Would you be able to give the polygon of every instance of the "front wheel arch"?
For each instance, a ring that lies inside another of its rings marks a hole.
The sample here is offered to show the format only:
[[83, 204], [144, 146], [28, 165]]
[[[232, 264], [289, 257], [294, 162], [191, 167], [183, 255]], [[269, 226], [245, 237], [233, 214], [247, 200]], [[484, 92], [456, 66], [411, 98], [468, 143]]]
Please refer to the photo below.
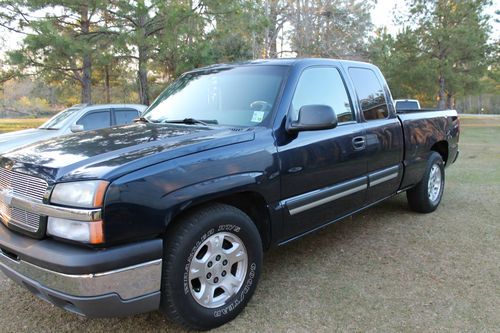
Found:
[[210, 196], [194, 198], [184, 203], [178, 204], [177, 207], [171, 210], [166, 218], [166, 231], [178, 220], [182, 219], [183, 216], [203, 206], [214, 204], [224, 204], [232, 206], [240, 210], [249, 216], [257, 228], [259, 232], [264, 250], [268, 250], [272, 242], [272, 221], [268, 203], [264, 197], [258, 192], [245, 190], [247, 191], [235, 191], [228, 194], [227, 193], [217, 196]]

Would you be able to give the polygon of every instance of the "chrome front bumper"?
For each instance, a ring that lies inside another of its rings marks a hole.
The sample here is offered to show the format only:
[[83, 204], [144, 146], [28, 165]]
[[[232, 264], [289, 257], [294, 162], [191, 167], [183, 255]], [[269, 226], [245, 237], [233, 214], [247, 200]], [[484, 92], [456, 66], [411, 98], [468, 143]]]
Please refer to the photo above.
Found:
[[161, 280], [162, 260], [160, 259], [116, 270], [95, 274], [71, 275], [48, 270], [24, 261], [11, 258], [8, 253], [0, 252], [0, 270], [8, 277], [20, 285], [26, 288], [41, 299], [74, 313], [91, 317], [116, 317], [154, 311], [159, 308], [161, 296], [160, 288]]
[[161, 259], [117, 270], [95, 274], [79, 275], [74, 275], [64, 274], [48, 270], [24, 261], [12, 259], [3, 253], [0, 253], [0, 268], [7, 269], [15, 271], [21, 275], [37, 282], [46, 287], [72, 296], [85, 297], [100, 296], [105, 294], [114, 293], [118, 295], [121, 299], [127, 300], [160, 291], [162, 263]]

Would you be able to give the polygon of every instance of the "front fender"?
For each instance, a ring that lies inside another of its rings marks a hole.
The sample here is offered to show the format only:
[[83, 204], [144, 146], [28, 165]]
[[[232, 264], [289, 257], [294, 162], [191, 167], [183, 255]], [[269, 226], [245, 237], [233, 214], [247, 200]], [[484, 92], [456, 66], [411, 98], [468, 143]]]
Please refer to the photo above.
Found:
[[259, 186], [265, 181], [264, 174], [260, 172], [251, 172], [238, 174], [217, 178], [191, 185], [168, 194], [162, 201], [165, 207], [172, 207], [169, 211], [169, 217], [172, 218], [192, 207], [200, 204], [233, 194], [244, 192], [252, 192], [260, 194], [269, 203], [268, 199], [265, 194], [260, 192]]

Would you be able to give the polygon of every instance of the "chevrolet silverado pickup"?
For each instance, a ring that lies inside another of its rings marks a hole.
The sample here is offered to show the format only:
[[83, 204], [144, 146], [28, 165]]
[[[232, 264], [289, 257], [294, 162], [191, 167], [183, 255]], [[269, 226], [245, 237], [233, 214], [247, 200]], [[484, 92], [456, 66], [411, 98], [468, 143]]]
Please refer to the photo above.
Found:
[[42, 299], [74, 313], [91, 317], [121, 316], [160, 310], [171, 319], [192, 329], [210, 329], [228, 322], [240, 313], [254, 293], [262, 268], [263, 251], [285, 244], [376, 204], [401, 192], [406, 192], [409, 207], [417, 212], [430, 213], [440, 205], [445, 183], [445, 166], [451, 165], [458, 157], [459, 120], [454, 110], [396, 114], [390, 91], [379, 69], [367, 63], [323, 59], [277, 59], [211, 66], [186, 73], [168, 87], [134, 124], [78, 133], [37, 143], [3, 154], [0, 163], [0, 269], [10, 278]]

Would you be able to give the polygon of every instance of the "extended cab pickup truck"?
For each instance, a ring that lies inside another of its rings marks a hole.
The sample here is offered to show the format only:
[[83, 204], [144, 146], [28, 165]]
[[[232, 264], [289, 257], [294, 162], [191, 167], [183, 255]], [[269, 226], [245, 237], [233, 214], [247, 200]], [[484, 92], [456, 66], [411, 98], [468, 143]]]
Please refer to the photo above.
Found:
[[0, 160], [0, 267], [6, 275], [43, 299], [72, 312], [92, 317], [119, 316], [160, 309], [171, 319], [193, 329], [208, 329], [224, 324], [240, 313], [253, 294], [262, 268], [263, 250], [290, 242], [406, 190], [410, 208], [427, 214], [437, 208], [443, 195], [445, 170], [458, 156], [459, 120], [455, 111], [417, 112], [397, 115], [389, 89], [378, 68], [366, 63], [320, 59], [255, 60], [239, 64], [211, 66], [186, 73], [166, 89], [134, 124], [74, 134], [38, 143], [4, 154]]

